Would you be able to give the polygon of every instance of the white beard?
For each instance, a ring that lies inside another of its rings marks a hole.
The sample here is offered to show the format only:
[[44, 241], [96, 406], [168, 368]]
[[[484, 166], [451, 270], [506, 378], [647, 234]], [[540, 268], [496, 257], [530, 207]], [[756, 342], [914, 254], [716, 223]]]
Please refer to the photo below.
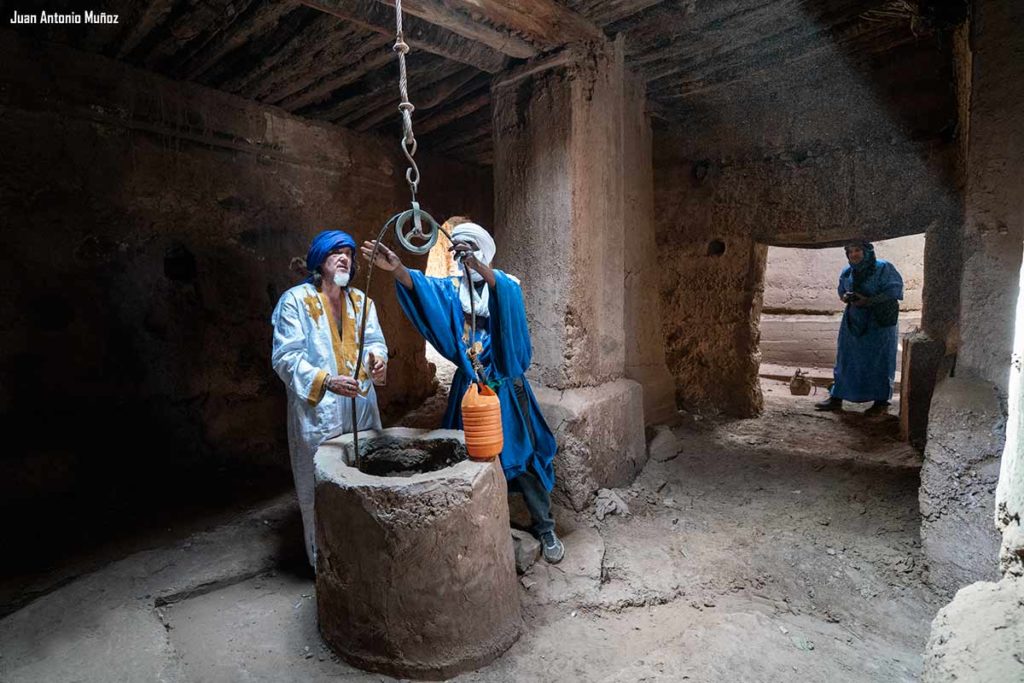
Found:
[[338, 286], [343, 288], [347, 286], [349, 282], [350, 276], [349, 272], [336, 271], [333, 278], [334, 283]]

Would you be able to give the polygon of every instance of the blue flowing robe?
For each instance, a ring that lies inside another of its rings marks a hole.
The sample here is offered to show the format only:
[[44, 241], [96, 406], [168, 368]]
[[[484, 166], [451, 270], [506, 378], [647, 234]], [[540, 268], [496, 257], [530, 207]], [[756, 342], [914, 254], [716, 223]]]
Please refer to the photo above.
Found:
[[[521, 289], [515, 280], [501, 271], [494, 270], [496, 284], [489, 293], [489, 317], [477, 319], [476, 337], [467, 344], [463, 334], [468, 335], [457, 286], [451, 279], [427, 277], [419, 271], [409, 270], [413, 283], [412, 291], [396, 282], [399, 302], [408, 319], [434, 348], [457, 367], [450, 390], [448, 404], [442, 427], [462, 430], [461, 402], [474, 376], [472, 365], [466, 355], [467, 347], [477, 340], [482, 344], [481, 363], [500, 400], [504, 445], [500, 458], [506, 479], [511, 481], [529, 468], [550, 492], [555, 480], [552, 462], [557, 448], [556, 440], [544, 420], [535, 397], [524, 375], [531, 362], [532, 350]], [[513, 386], [513, 380], [521, 380], [528, 410], [522, 411]], [[532, 426], [535, 442], [531, 442], [529, 426]]]
[[[853, 402], [887, 401], [891, 398], [897, 363], [898, 325], [882, 327], [877, 324], [870, 307], [856, 307], [848, 305], [844, 312], [839, 333], [833, 386], [831, 396]], [[866, 278], [859, 292], [868, 297], [884, 294], [897, 300], [903, 300], [903, 279], [892, 263], [877, 258], [875, 271]], [[848, 265], [840, 274], [838, 290], [840, 296], [853, 291], [853, 269]], [[860, 330], [864, 330], [863, 334], [855, 334]]]

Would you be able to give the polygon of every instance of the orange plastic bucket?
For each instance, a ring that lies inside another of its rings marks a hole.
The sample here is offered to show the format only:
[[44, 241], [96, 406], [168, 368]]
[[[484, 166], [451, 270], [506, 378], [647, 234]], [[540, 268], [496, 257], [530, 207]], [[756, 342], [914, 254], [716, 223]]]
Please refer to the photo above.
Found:
[[503, 434], [501, 421], [500, 402], [494, 391], [487, 386], [472, 383], [462, 399], [462, 416], [466, 447], [470, 458], [476, 460], [490, 460], [500, 455], [503, 447]]

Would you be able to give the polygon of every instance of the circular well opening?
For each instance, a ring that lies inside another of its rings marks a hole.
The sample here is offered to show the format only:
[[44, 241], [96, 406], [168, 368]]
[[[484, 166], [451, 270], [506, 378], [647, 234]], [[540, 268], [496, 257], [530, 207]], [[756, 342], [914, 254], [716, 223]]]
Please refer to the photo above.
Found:
[[408, 439], [383, 436], [360, 443], [360, 471], [368, 475], [387, 477], [408, 477], [418, 474], [442, 470], [468, 458], [465, 445], [456, 439]]

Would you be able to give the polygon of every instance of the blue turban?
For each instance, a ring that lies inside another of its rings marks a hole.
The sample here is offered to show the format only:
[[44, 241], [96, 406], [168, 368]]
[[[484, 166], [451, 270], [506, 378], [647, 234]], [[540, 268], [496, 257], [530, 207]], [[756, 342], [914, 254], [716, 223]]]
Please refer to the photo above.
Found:
[[307, 281], [312, 281], [312, 273], [316, 272], [323, 264], [329, 254], [333, 251], [347, 247], [352, 250], [352, 264], [350, 268], [350, 281], [356, 276], [356, 242], [352, 236], [340, 230], [325, 230], [318, 234], [312, 241], [306, 259], [306, 268], [311, 274]]

